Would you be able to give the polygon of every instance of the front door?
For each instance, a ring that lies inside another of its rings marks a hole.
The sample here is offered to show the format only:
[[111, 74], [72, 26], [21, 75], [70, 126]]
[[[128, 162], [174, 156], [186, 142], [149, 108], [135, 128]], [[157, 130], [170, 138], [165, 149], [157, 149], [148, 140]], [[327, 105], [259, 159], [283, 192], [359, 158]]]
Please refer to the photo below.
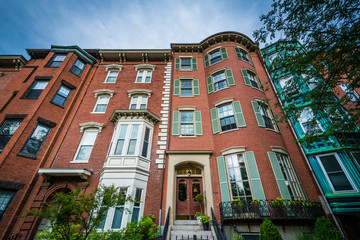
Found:
[[195, 196], [198, 194], [202, 194], [202, 179], [199, 177], [178, 177], [177, 182], [176, 215], [177, 219], [192, 219], [196, 212], [200, 212], [203, 207], [203, 202], [201, 207], [198, 202], [195, 201]]

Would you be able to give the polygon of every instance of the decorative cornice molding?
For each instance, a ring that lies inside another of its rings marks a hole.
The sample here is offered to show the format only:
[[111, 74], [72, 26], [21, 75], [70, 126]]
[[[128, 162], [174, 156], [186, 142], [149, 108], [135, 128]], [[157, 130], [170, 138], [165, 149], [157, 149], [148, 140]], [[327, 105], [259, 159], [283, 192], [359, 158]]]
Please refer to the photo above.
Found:
[[151, 90], [143, 89], [133, 89], [131, 90], [126, 91], [128, 92], [128, 97], [130, 98], [135, 95], [147, 95], [149, 99], [151, 97], [152, 93], [152, 91]]
[[114, 96], [115, 92], [114, 90], [104, 89], [100, 89], [98, 90], [94, 90], [95, 95], [95, 99], [96, 98], [101, 95], [109, 95], [111, 99]]
[[86, 129], [93, 128], [97, 128], [99, 133], [101, 133], [102, 130], [105, 126], [105, 124], [94, 122], [85, 122], [87, 123], [82, 123], [78, 124], [80, 125], [80, 132], [82, 132]]
[[195, 111], [196, 109], [196, 107], [194, 106], [182, 106], [178, 107], [178, 110], [181, 111]]
[[226, 103], [230, 103], [233, 102], [234, 98], [224, 98], [214, 103], [214, 106], [217, 107], [221, 105]]
[[44, 178], [49, 179], [52, 177], [70, 177], [79, 176], [81, 179], [86, 180], [90, 177], [92, 173], [90, 170], [83, 168], [77, 168], [73, 169], [65, 168], [39, 168], [39, 172], [38, 170], [39, 175], [43, 176]]
[[156, 65], [148, 64], [139, 64], [134, 66], [136, 72], [137, 71], [143, 69], [151, 69], [149, 70], [154, 71], [156, 67]]
[[275, 152], [281, 153], [287, 155], [288, 155], [288, 151], [284, 148], [280, 146], [270, 146], [270, 147], [274, 153]]
[[153, 124], [154, 124], [160, 121], [162, 119], [156, 115], [148, 110], [142, 109], [128, 109], [124, 110], [115, 110], [109, 120], [116, 124], [117, 121], [123, 118], [128, 119], [144, 119], [149, 121]]
[[124, 65], [114, 64], [108, 64], [110, 65], [105, 65], [105, 71], [113, 70], [120, 71], [122, 70], [123, 66]]

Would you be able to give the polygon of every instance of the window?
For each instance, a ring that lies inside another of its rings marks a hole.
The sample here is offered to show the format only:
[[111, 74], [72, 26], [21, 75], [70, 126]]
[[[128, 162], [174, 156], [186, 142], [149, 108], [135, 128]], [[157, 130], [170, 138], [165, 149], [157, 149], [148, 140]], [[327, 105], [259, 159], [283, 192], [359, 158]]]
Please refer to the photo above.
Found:
[[311, 78], [307, 75], [305, 74], [301, 74], [301, 75], [306, 82], [310, 90], [311, 90], [315, 89], [319, 82], [316, 78], [312, 77]]
[[120, 133], [117, 142], [114, 155], [135, 155], [135, 151], [137, 143], [139, 128], [140, 125], [135, 124], [133, 125], [129, 125], [125, 124], [120, 126]]
[[194, 135], [194, 119], [193, 112], [191, 111], [183, 111], [179, 113], [181, 113], [180, 134], [186, 136], [190, 136]]
[[143, 144], [142, 152], [141, 156], [147, 158], [148, 158], [149, 147], [150, 133], [150, 129], [146, 127], [145, 130], [145, 132]]
[[192, 88], [192, 80], [180, 80], [181, 84], [181, 96], [191, 96], [193, 95]]
[[131, 222], [137, 222], [139, 217], [140, 211], [141, 198], [142, 194], [142, 189], [138, 188], [136, 188], [136, 191], [134, 200], [135, 200], [133, 208]]
[[351, 89], [348, 83], [343, 82], [343, 83], [340, 84], [341, 89], [346, 93], [350, 100], [350, 101], [355, 102], [359, 100], [359, 95], [355, 90]]
[[142, 71], [138, 71], [136, 81], [136, 83], [150, 83], [151, 81], [152, 71], [150, 70], [140, 70]]
[[260, 80], [256, 75], [256, 74], [251, 71], [250, 71], [246, 69], [241, 69], [241, 70], [245, 84], [245, 85], [250, 86], [254, 88], [259, 89], [263, 91], [264, 90]]
[[207, 67], [223, 60], [229, 59], [228, 58], [227, 52], [225, 47], [221, 47], [223, 48], [218, 48], [214, 50], [209, 52], [209, 53], [204, 56], [205, 67]]
[[225, 75], [225, 72], [220, 72], [222, 73], [219, 73], [215, 75], [213, 75], [213, 78], [215, 90], [216, 91], [227, 87], [227, 83]]
[[268, 58], [268, 59], [270, 62], [271, 65], [276, 59], [281, 60], [281, 57], [279, 53], [277, 52], [273, 54], [271, 54]]
[[98, 132], [97, 130], [87, 130], [89, 131], [85, 131], [79, 145], [77, 152], [76, 152], [74, 161], [88, 161], [89, 159], [94, 145]]
[[292, 76], [288, 76], [279, 80], [279, 83], [282, 89], [283, 93], [289, 96], [295, 95], [300, 93], [300, 90], [298, 86], [294, 81]]
[[263, 105], [259, 104], [259, 110], [261, 114], [265, 124], [265, 127], [271, 129], [275, 130], [272, 120], [273, 119], [269, 117], [271, 113], [269, 112], [268, 107]]
[[352, 156], [359, 168], [360, 170], [360, 152], [351, 152], [351, 154]]
[[115, 83], [119, 72], [117, 71], [109, 71], [109, 72], [105, 80], [105, 83]]
[[49, 81], [41, 80], [35, 80], [35, 81], [27, 91], [24, 96], [24, 98], [31, 98], [35, 99], [39, 97], [42, 92], [46, 87]]
[[14, 190], [6, 189], [0, 189], [0, 221], [1, 221], [13, 198], [15, 194], [15, 192]]
[[181, 66], [181, 70], [191, 70], [191, 58], [180, 58]]
[[78, 76], [79, 77], [80, 77], [85, 67], [85, 63], [79, 59], [78, 58], [72, 67], [71, 66], [70, 72], [71, 72]]
[[33, 156], [34, 158], [38, 154], [50, 131], [50, 127], [40, 123], [39, 122], [28, 139], [25, 144], [22, 148], [20, 152], [20, 154], [28, 156]]
[[59, 89], [51, 101], [53, 103], [61, 107], [63, 107], [71, 92], [71, 89], [69, 87], [62, 85], [61, 85]]
[[294, 169], [294, 167], [292, 163], [290, 158], [284, 154], [276, 153], [276, 156], [278, 161], [285, 180], [286, 185], [292, 200], [298, 199], [300, 200], [304, 200], [304, 197], [303, 192], [300, 186], [300, 182]]
[[9, 120], [5, 120], [5, 122], [1, 125], [0, 130], [0, 152], [2, 151], [8, 142], [21, 124], [21, 120], [17, 119], [7, 119]]
[[327, 155], [323, 155], [317, 156], [317, 157], [322, 167], [324, 172], [328, 179], [328, 180], [335, 192], [342, 191], [354, 191], [355, 189], [352, 184], [349, 180], [348, 176], [343, 167], [337, 155], [338, 154], [325, 154]]
[[56, 67], [56, 68], [60, 66], [63, 61], [65, 60], [66, 56], [66, 54], [54, 54], [54, 55], [47, 65], [47, 67]]
[[95, 113], [105, 113], [110, 97], [108, 96], [101, 96], [103, 97], [98, 97], [96, 104], [93, 111]]
[[133, 96], [131, 100], [130, 107], [130, 109], [145, 109], [147, 108], [147, 104], [148, 98], [147, 96]]
[[232, 106], [231, 104], [226, 104], [228, 105], [224, 105], [218, 108], [220, 123], [221, 127], [221, 131], [225, 131], [237, 128], [235, 121], [235, 118]]
[[225, 156], [228, 175], [231, 191], [232, 195], [232, 199], [238, 199], [245, 202], [249, 202], [253, 200], [251, 190], [249, 177], [247, 171], [243, 154], [231, 154], [233, 155], [229, 155]]
[[[121, 227], [122, 220], [123, 216], [124, 209], [124, 205], [119, 205], [115, 207], [114, 212], [114, 216], [112, 222], [111, 228], [114, 229], [120, 229]], [[126, 198], [127, 188], [125, 187], [120, 187], [120, 189], [119, 189], [122, 194], [122, 197], [125, 198]]]
[[253, 63], [250, 55], [243, 49], [236, 47], [235, 46], [235, 50], [237, 58], [252, 64], [253, 66]]
[[217, 71], [216, 73], [212, 73], [207, 79], [208, 93], [210, 93], [214, 91], [216, 92], [217, 91], [228, 87], [229, 86], [234, 86], [235, 84], [233, 76], [232, 71], [231, 69], [228, 69], [224, 71]]
[[318, 134], [322, 132], [322, 129], [319, 123], [315, 118], [310, 108], [305, 108], [300, 115], [300, 117], [298, 120], [304, 132], [304, 133], [311, 134]]

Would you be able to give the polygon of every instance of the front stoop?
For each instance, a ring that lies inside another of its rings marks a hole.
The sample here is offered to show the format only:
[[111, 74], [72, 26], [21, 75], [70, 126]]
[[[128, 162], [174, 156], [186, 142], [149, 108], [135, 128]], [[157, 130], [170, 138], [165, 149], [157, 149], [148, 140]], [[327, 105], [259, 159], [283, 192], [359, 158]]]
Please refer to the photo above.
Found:
[[171, 226], [170, 231], [170, 239], [168, 240], [216, 240], [216, 239], [213, 235], [211, 229], [208, 231], [204, 231], [202, 225], [198, 225], [198, 222], [195, 220], [175, 220], [173, 225]]

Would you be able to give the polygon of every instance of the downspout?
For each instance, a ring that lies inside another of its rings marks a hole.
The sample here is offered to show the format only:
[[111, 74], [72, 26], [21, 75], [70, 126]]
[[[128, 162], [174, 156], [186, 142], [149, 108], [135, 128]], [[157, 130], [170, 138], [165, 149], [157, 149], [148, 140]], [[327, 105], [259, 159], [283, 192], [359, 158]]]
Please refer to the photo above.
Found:
[[171, 70], [170, 87], [170, 91], [169, 96], [170, 94], [169, 104], [168, 123], [167, 145], [165, 152], [164, 150], [163, 159], [162, 179], [161, 188], [160, 208], [159, 211], [159, 226], [161, 226], [162, 210], [163, 201], [164, 189], [164, 184], [166, 161], [166, 153], [169, 149], [170, 141], [170, 127], [172, 119], [172, 113], [171, 115], [172, 105], [172, 84], [173, 80], [174, 62], [174, 54], [172, 54], [172, 49], [171, 52], [172, 57], [171, 66]]
[[[343, 235], [345, 235], [344, 234], [333, 212], [321, 187], [315, 174], [307, 157], [303, 149], [298, 141], [297, 142], [297, 143], [306, 162], [314, 179], [317, 186], [320, 192], [321, 196], [324, 200], [325, 205], [337, 227]], [[291, 119], [287, 119], [289, 125], [291, 129], [294, 136], [295, 136], [296, 140], [300, 140], [299, 139], [294, 129], [290, 120]], [[272, 87], [277, 95], [278, 95], [278, 93], [266, 68], [264, 68], [269, 79]], [[279, 98], [279, 102], [281, 106], [282, 109], [283, 107], [283, 105], [281, 100]], [[260, 55], [264, 65], [265, 62], [261, 54], [260, 52], [260, 54]]]

